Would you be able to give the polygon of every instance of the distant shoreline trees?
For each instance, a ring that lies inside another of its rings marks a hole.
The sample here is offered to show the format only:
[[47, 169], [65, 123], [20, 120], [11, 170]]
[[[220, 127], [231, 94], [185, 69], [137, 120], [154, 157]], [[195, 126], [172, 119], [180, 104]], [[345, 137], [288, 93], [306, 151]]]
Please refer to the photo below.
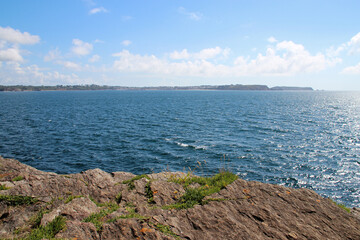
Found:
[[312, 87], [292, 87], [280, 86], [270, 88], [265, 85], [244, 85], [240, 84], [230, 85], [212, 85], [190, 86], [171, 86], [149, 87], [130, 87], [99, 85], [92, 84], [90, 85], [62, 85], [50, 86], [12, 85], [10, 86], [0, 85], [0, 91], [71, 91], [94, 90], [246, 90], [267, 91], [271, 90], [280, 91], [313, 91]]

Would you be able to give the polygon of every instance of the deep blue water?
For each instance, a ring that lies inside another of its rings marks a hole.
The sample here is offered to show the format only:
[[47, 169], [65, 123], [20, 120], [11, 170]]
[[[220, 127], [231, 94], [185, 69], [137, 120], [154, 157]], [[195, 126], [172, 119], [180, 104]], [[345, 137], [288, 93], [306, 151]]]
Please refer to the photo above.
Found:
[[219, 168], [226, 168], [238, 174], [241, 178], [294, 187], [306, 187], [314, 190], [324, 196], [330, 197], [349, 206], [360, 207], [360, 92], [283, 92], [239, 91], [58, 91], [54, 92], [0, 92], [0, 156], [14, 158], [42, 170], [60, 173], [73, 173], [97, 167], [109, 172], [116, 171], [128, 171], [137, 174], [167, 170], [176, 171], [191, 170], [201, 175], [205, 175], [218, 172]]

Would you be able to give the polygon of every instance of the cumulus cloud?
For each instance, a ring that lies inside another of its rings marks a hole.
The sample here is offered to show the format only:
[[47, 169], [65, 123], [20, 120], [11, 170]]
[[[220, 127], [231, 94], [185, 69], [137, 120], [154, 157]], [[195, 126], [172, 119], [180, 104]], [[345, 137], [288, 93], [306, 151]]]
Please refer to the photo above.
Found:
[[254, 59], [248, 60], [243, 57], [237, 58], [234, 63], [236, 69], [246, 75], [286, 75], [284, 76], [293, 75], [299, 73], [305, 73], [318, 72], [324, 70], [327, 66], [332, 66], [338, 63], [341, 59], [332, 59], [326, 58], [323, 54], [319, 53], [315, 55], [311, 55], [301, 44], [297, 44], [291, 41], [283, 41], [278, 43], [275, 47], [269, 47], [266, 51], [266, 55], [260, 54]]
[[183, 7], [179, 7], [178, 10], [179, 13], [187, 16], [191, 19], [194, 20], [198, 21], [201, 20], [202, 16], [202, 14], [198, 12], [191, 12], [187, 10]]
[[23, 66], [16, 62], [8, 62], [0, 67], [0, 84], [9, 85], [7, 84], [15, 85], [13, 84], [30, 85], [44, 85], [67, 84], [78, 84], [87, 81], [78, 77], [80, 76], [74, 74], [62, 74], [57, 71], [46, 71], [38, 67], [37, 65]]
[[214, 77], [228, 77], [251, 76], [285, 76], [294, 75], [300, 73], [307, 73], [318, 72], [336, 64], [342, 60], [335, 58], [328, 58], [324, 55], [320, 53], [313, 55], [308, 52], [303, 45], [295, 43], [291, 41], [282, 41], [273, 46], [268, 48], [264, 54], [259, 53], [256, 58], [250, 59], [248, 57], [240, 56], [235, 59], [233, 64], [227, 65], [217, 63], [217, 60], [229, 54], [230, 49], [223, 49], [219, 47], [204, 49], [196, 53], [190, 53], [185, 49], [179, 52], [177, 51], [168, 54], [169, 58], [160, 58], [153, 55], [145, 55], [133, 54], [126, 50], [112, 55], [118, 58], [113, 65], [114, 70], [122, 72], [134, 72], [181, 76]]
[[23, 33], [10, 27], [5, 27], [7, 28], [0, 27], [0, 62], [9, 62], [7, 61], [21, 62], [24, 60], [22, 54], [23, 52], [27, 52], [20, 49], [20, 45], [30, 45], [38, 43], [40, 41], [40, 37], [36, 36], [37, 35], [32, 35], [27, 32], [23, 32]]
[[351, 54], [360, 53], [360, 32], [358, 33], [353, 37], [351, 39], [347, 44], [349, 48], [349, 53]]
[[3, 61], [10, 61], [21, 62], [23, 61], [23, 57], [21, 56], [20, 51], [18, 48], [9, 48], [2, 50], [0, 48], [0, 62]]
[[211, 59], [215, 58], [219, 56], [227, 57], [229, 55], [230, 51], [230, 49], [228, 48], [223, 49], [217, 46], [218, 47], [212, 48], [207, 48], [200, 51], [196, 53], [189, 53], [187, 49], [183, 49], [181, 52], [175, 51], [169, 54], [170, 58], [175, 60], [188, 59], [203, 59], [203, 60], [207, 59]]
[[103, 7], [97, 7], [99, 8], [94, 8], [89, 11], [89, 14], [92, 14], [90, 15], [94, 14], [101, 13], [101, 12], [106, 13], [109, 11]]
[[347, 74], [354, 75], [360, 74], [360, 63], [358, 63], [358, 64], [354, 66], [350, 66], [343, 69], [341, 73], [343, 74]]
[[40, 37], [36, 35], [32, 35], [27, 32], [23, 32], [23, 33], [10, 27], [5, 27], [7, 28], [0, 27], [0, 40], [3, 40], [9, 43], [22, 44], [24, 45], [29, 44], [35, 44], [39, 42], [40, 41]]
[[332, 46], [326, 50], [327, 56], [332, 57], [339, 56], [341, 52], [346, 51], [347, 51], [348, 54], [356, 54], [360, 53], [360, 32], [358, 33], [350, 39], [350, 41], [341, 44], [337, 47]]
[[127, 46], [128, 46], [133, 43], [129, 40], [124, 40], [123, 42], [122, 40], [122, 45]]
[[184, 59], [189, 59], [191, 55], [188, 53], [187, 49], [183, 49], [181, 52], [175, 51], [171, 53], [170, 54], [170, 58], [173, 59], [177, 60]]
[[272, 36], [268, 38], [267, 41], [271, 43], [273, 43], [277, 42], [276, 38]]
[[90, 54], [93, 48], [93, 45], [89, 43], [81, 41], [82, 40], [77, 39], [73, 39], [72, 44], [73, 42], [73, 46], [72, 49], [71, 49], [74, 54], [78, 56], [82, 56]]
[[94, 63], [94, 62], [98, 62], [100, 60], [100, 56], [98, 55], [93, 55], [89, 60], [89, 62]]
[[62, 65], [66, 68], [72, 70], [79, 71], [83, 70], [82, 69], [81, 65], [80, 65], [77, 63], [70, 61], [58, 61], [55, 63]]
[[57, 47], [56, 49], [52, 50], [49, 51], [47, 55], [44, 56], [44, 61], [47, 62], [59, 59], [61, 58], [61, 53]]

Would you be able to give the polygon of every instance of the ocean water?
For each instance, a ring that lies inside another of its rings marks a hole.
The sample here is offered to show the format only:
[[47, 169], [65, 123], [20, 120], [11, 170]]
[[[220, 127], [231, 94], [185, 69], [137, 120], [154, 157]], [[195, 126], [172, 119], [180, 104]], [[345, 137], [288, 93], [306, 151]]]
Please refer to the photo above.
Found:
[[193, 171], [200, 175], [214, 174], [222, 168], [230, 169], [244, 179], [283, 185], [296, 188], [305, 187], [316, 191], [323, 196], [331, 198], [348, 206], [360, 206], [360, 92], [316, 92], [234, 91], [56, 91], [52, 92], [0, 92], [0, 156], [14, 158], [42, 170], [60, 173], [73, 173], [95, 168], [100, 168], [108, 172], [119, 171], [127, 171], [137, 174], [164, 171]]

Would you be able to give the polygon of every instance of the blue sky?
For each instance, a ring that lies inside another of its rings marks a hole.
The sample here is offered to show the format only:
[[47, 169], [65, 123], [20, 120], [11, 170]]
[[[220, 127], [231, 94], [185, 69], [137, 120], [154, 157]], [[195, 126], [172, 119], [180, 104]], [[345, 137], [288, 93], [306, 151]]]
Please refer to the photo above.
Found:
[[270, 86], [310, 86], [316, 89], [335, 90], [360, 90], [360, 1], [260, 0], [256, 1], [214, 0], [193, 1], [183, 0], [140, 1], [104, 0], [38, 0], [34, 1], [22, 0], [2, 0], [0, 4], [0, 85], [22, 84], [27, 85], [90, 84], [132, 86], [172, 86], [236, 84], [264, 84]]

